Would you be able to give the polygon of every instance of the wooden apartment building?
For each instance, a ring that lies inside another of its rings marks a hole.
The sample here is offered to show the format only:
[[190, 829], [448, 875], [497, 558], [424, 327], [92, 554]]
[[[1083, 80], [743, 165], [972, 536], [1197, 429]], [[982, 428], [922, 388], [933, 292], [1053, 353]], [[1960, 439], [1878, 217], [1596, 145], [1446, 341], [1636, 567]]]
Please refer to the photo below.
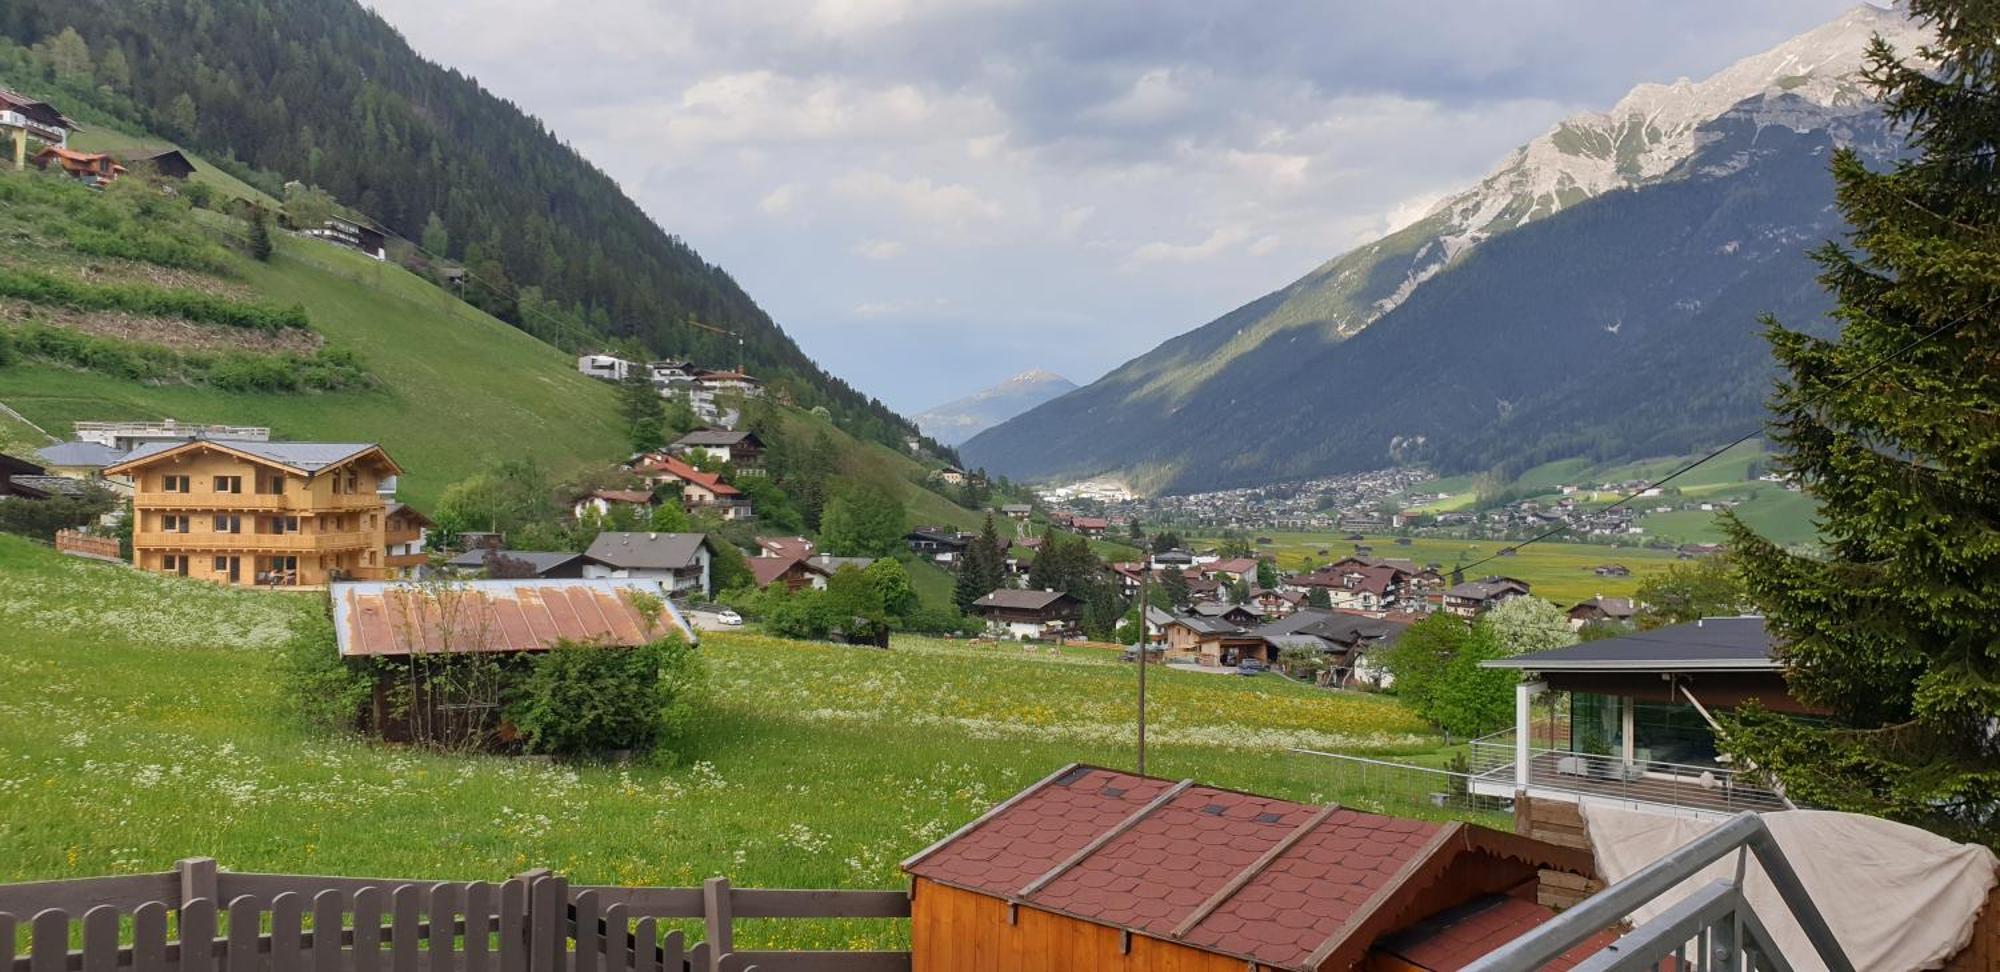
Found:
[[371, 444], [195, 440], [146, 444], [104, 470], [105, 474], [127, 476], [133, 481], [133, 559], [136, 568], [244, 586], [320, 585], [336, 579], [384, 579], [388, 572], [386, 541], [388, 510], [377, 485], [402, 470], [379, 446]]

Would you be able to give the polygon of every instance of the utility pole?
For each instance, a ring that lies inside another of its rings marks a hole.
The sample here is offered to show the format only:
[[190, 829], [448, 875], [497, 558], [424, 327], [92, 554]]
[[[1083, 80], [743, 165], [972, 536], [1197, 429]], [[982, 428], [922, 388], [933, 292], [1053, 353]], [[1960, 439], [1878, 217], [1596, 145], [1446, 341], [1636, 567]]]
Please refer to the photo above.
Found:
[[1138, 592], [1138, 645], [1137, 654], [1138, 676], [1137, 721], [1137, 774], [1143, 777], [1146, 773], [1147, 669], [1149, 665], [1150, 641], [1148, 634], [1148, 583], [1150, 570], [1147, 556], [1143, 547], [1140, 564], [1140, 582]]

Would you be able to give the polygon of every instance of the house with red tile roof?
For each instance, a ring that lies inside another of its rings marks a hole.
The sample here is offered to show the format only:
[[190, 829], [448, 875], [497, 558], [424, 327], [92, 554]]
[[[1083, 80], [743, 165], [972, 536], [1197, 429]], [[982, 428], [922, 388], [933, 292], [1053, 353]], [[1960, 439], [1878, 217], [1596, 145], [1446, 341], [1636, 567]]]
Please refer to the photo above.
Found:
[[[911, 879], [913, 972], [1056, 972], [1075, 968], [1127, 972], [1330, 972], [1363, 968], [1428, 969], [1423, 963], [1501, 945], [1498, 929], [1545, 922], [1554, 913], [1534, 903], [1542, 869], [1589, 876], [1594, 866], [1588, 853], [1469, 824], [1428, 822], [1311, 804], [1073, 764], [1044, 779], [903, 864]], [[1608, 933], [1578, 948], [1578, 958], [1611, 941]]]
[[747, 497], [734, 487], [723, 481], [719, 475], [699, 470], [676, 456], [649, 456], [635, 466], [635, 470], [655, 485], [678, 484], [681, 488], [683, 505], [689, 513], [711, 511], [728, 520], [746, 520], [752, 517], [752, 507]]

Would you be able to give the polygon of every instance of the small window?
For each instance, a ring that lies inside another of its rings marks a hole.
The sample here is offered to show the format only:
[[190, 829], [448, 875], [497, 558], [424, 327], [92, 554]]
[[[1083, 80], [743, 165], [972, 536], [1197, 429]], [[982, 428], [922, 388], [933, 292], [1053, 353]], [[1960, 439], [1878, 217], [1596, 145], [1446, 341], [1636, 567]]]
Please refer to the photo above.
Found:
[[184, 475], [164, 475], [162, 479], [162, 491], [169, 493], [189, 493], [190, 478]]
[[259, 474], [256, 478], [256, 489], [259, 494], [268, 495], [281, 495], [285, 492], [286, 478], [281, 474]]
[[213, 532], [221, 534], [241, 534], [241, 524], [240, 517], [235, 515], [214, 515]]
[[216, 556], [213, 561], [213, 569], [215, 573], [226, 573], [229, 568], [229, 558], [222, 556]]
[[242, 480], [240, 476], [216, 476], [213, 480], [214, 492], [221, 494], [240, 494], [242, 490]]
[[161, 532], [184, 534], [190, 532], [190, 517], [183, 515], [164, 515], [161, 520]]

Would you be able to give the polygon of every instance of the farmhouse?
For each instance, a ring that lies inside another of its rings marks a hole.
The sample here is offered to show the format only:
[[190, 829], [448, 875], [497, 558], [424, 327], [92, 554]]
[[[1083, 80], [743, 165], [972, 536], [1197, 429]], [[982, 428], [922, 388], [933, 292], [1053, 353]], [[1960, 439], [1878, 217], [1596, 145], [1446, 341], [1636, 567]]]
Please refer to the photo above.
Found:
[[704, 472], [673, 456], [654, 456], [643, 460], [636, 470], [654, 485], [679, 484], [683, 507], [690, 513], [713, 511], [726, 520], [748, 520], [754, 516], [750, 501], [740, 491], [726, 483], [716, 474]]
[[813, 541], [804, 537], [760, 537], [755, 538], [758, 545], [757, 558], [771, 558], [792, 559], [810, 556], [816, 548]]
[[676, 440], [670, 447], [674, 453], [685, 456], [702, 456], [717, 463], [728, 463], [739, 473], [763, 473], [764, 444], [754, 432], [716, 428], [708, 428], [690, 432]]
[[408, 576], [428, 563], [427, 541], [429, 530], [436, 525], [420, 511], [399, 502], [392, 502], [386, 505], [384, 540], [386, 546], [384, 564], [393, 576]]
[[1477, 617], [1506, 600], [1527, 595], [1531, 588], [1527, 582], [1508, 577], [1491, 576], [1478, 580], [1458, 584], [1443, 592], [1442, 609], [1450, 613], [1467, 618]]
[[577, 370], [584, 375], [606, 381], [622, 381], [636, 365], [632, 362], [616, 356], [604, 353], [582, 354], [577, 358]]
[[234, 585], [320, 585], [332, 580], [386, 578], [386, 505], [377, 485], [402, 471], [378, 445], [359, 443], [282, 443], [199, 440], [145, 444], [101, 471], [105, 476], [129, 476], [134, 483], [133, 562], [138, 569], [207, 579]]
[[998, 508], [1002, 514], [1017, 521], [1027, 521], [1032, 513], [1032, 506], [1028, 504], [1004, 504]]
[[124, 161], [129, 168], [140, 168], [164, 178], [186, 180], [192, 176], [197, 167], [177, 148], [167, 148], [126, 156]]
[[321, 227], [303, 229], [304, 233], [338, 245], [357, 250], [377, 260], [386, 260], [386, 237], [382, 232], [352, 219], [337, 216], [327, 219]]
[[107, 153], [87, 153], [52, 145], [44, 148], [29, 161], [38, 168], [45, 169], [53, 168], [88, 185], [101, 187], [114, 181], [128, 170]]
[[584, 554], [584, 578], [639, 578], [661, 580], [675, 596], [694, 592], [706, 597], [711, 591], [711, 564], [714, 551], [705, 535], [696, 533], [669, 533], [608, 531], [598, 535]]
[[82, 128], [48, 103], [33, 99], [5, 88], [0, 88], [0, 132], [11, 138], [13, 163], [17, 170], [24, 168], [28, 157], [27, 142], [31, 138], [47, 145], [66, 148], [68, 132]]
[[[912, 879], [912, 968], [917, 972], [1277, 972], [1329, 972], [1353, 969], [1423, 969], [1410, 958], [1445, 952], [1467, 962], [1554, 915], [1533, 901], [1541, 870], [1588, 876], [1594, 868], [1589, 853], [1464, 823], [1433, 823], [1304, 803], [1072, 764], [902, 864]], [[1601, 948], [1615, 936], [1607, 931], [1579, 948], [1584, 954]]]
[[872, 558], [818, 556], [774, 557], [755, 557], [748, 561], [758, 587], [763, 588], [775, 583], [783, 583], [788, 593], [805, 588], [825, 589], [836, 572], [848, 566], [861, 571], [875, 562]]
[[926, 556], [939, 563], [953, 563], [966, 550], [972, 538], [968, 535], [943, 527], [919, 527], [906, 535], [906, 544], [912, 552]]
[[997, 589], [979, 598], [972, 606], [972, 611], [985, 619], [989, 631], [997, 636], [1024, 639], [1062, 636], [1071, 628], [1081, 609], [1081, 603], [1068, 594], [1057, 591], [1032, 591], [1008, 589]]
[[1275, 659], [1276, 653], [1261, 637], [1241, 624], [1223, 619], [1190, 614], [1170, 614], [1149, 607], [1149, 617], [1163, 634], [1167, 660], [1190, 661], [1209, 667], [1233, 666], [1250, 657], [1267, 663]]
[[609, 516], [613, 510], [623, 508], [641, 516], [649, 514], [654, 505], [654, 496], [650, 491], [633, 489], [597, 489], [573, 503], [573, 516], [580, 521], [587, 515], [593, 513], [600, 517]]
[[1567, 613], [1572, 627], [1579, 628], [1593, 622], [1630, 622], [1636, 614], [1636, 606], [1630, 598], [1607, 597], [1599, 595], [1571, 607]]
[[0, 497], [17, 496], [34, 499], [46, 498], [47, 493], [41, 489], [15, 485], [14, 480], [18, 477], [42, 477], [45, 472], [44, 467], [28, 461], [0, 453]]
[[450, 559], [445, 566], [453, 572], [464, 573], [482, 571], [494, 578], [516, 578], [525, 577], [559, 579], [577, 579], [583, 577], [584, 555], [563, 551], [520, 551], [490, 548], [473, 548]]

